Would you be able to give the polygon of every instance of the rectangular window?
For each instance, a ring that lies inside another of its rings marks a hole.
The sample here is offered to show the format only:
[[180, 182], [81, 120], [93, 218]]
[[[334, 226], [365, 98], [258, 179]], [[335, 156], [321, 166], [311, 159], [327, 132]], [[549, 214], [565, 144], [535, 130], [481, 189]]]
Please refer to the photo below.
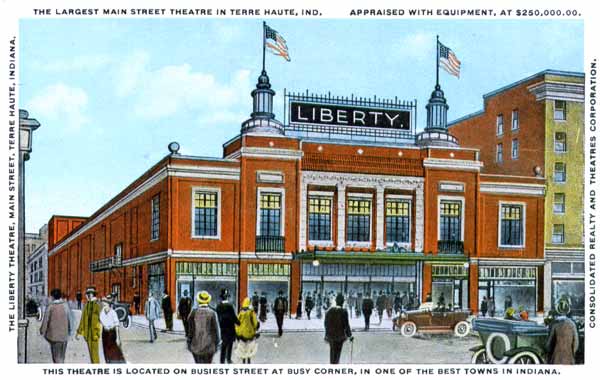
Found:
[[501, 163], [503, 160], [503, 145], [504, 144], [501, 143], [497, 144], [496, 161], [496, 162]]
[[567, 109], [566, 101], [562, 100], [555, 100], [554, 103], [554, 120], [566, 120], [566, 113]]
[[455, 201], [445, 200], [440, 202], [440, 241], [462, 241], [462, 201]]
[[555, 193], [554, 195], [553, 208], [553, 212], [556, 214], [564, 214], [565, 212], [565, 194], [563, 193]]
[[347, 239], [351, 242], [368, 242], [372, 239], [370, 237], [371, 227], [370, 223], [371, 217], [371, 200], [365, 199], [348, 199], [348, 212]]
[[512, 111], [512, 125], [511, 127], [513, 131], [519, 129], [519, 113], [516, 109]]
[[557, 153], [563, 153], [567, 151], [566, 134], [565, 132], [556, 132], [554, 138], [554, 151]]
[[151, 240], [156, 240], [159, 238], [160, 224], [160, 195], [157, 195], [152, 198], [151, 205]]
[[553, 224], [552, 235], [552, 243], [557, 244], [563, 244], [564, 242], [564, 225], [562, 224], [555, 224], [554, 226]]
[[503, 116], [504, 115], [501, 114], [497, 115], [496, 129], [497, 135], [502, 135], [503, 133]]
[[564, 183], [566, 180], [566, 164], [561, 162], [556, 162], [554, 166], [554, 182], [560, 183]]
[[194, 191], [194, 237], [218, 237], [218, 193], [210, 191]]
[[513, 139], [512, 141], [512, 145], [511, 156], [513, 160], [516, 159], [518, 159], [519, 155], [519, 143], [518, 139]]
[[281, 193], [261, 193], [260, 198], [260, 236], [281, 236]]
[[410, 200], [388, 199], [386, 202], [385, 226], [386, 230], [386, 241], [389, 243], [406, 243], [410, 242]]
[[309, 200], [309, 240], [316, 241], [331, 241], [331, 221], [332, 199], [324, 197], [311, 197]]
[[501, 246], [523, 246], [523, 205], [502, 204], [501, 207], [501, 229], [500, 233], [501, 237], [500, 242]]

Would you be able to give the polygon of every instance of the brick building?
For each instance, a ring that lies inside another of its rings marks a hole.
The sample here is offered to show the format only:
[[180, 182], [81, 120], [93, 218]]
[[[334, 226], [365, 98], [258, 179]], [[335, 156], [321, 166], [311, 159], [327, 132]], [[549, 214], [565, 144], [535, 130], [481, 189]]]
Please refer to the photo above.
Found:
[[584, 313], [584, 247], [583, 243], [584, 187], [584, 114], [583, 110], [584, 94], [584, 73], [546, 70], [508, 85], [484, 95], [484, 109], [449, 123], [449, 129], [464, 145], [480, 149], [483, 163], [482, 173], [504, 177], [511, 176], [518, 178], [544, 178], [546, 182], [545, 215], [545, 291], [544, 310], [549, 311], [560, 297], [569, 297], [575, 313]]
[[411, 292], [424, 300], [429, 292], [435, 300], [476, 311], [482, 295], [494, 295], [499, 312], [503, 310], [503, 297], [511, 294], [515, 303], [535, 312], [543, 309], [544, 249], [544, 178], [531, 177], [502, 177], [483, 173], [479, 150], [462, 146], [446, 129], [447, 103], [441, 88], [437, 85], [427, 106], [427, 128], [415, 136], [415, 103], [283, 95], [289, 104], [289, 121], [278, 122], [272, 110], [274, 92], [264, 70], [253, 93], [253, 114], [241, 125], [241, 133], [224, 144], [222, 159], [179, 155], [177, 144], [170, 144], [171, 152], [89, 218], [59, 217], [50, 222], [50, 286], [60, 287], [71, 296], [93, 283], [102, 294], [113, 291], [128, 302], [138, 292], [145, 299], [148, 292], [169, 291], [175, 304], [185, 289], [194, 294], [205, 288], [215, 296], [220, 289], [228, 288], [239, 302], [244, 296], [265, 292], [270, 300], [281, 289], [294, 301], [306, 291], [379, 292]]

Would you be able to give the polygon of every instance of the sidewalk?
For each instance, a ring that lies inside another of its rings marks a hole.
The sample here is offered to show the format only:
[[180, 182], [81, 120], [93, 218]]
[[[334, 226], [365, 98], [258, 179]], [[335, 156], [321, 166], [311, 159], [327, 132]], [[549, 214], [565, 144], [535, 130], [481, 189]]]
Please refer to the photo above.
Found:
[[[310, 321], [304, 317], [301, 319], [291, 319], [288, 317], [284, 318], [283, 328], [285, 332], [305, 332], [324, 331], [324, 317], [325, 313], [323, 313], [323, 318], [319, 319], [312, 317]], [[376, 313], [371, 316], [370, 331], [392, 331], [392, 321], [385, 313], [381, 325], [378, 325], [378, 317]], [[261, 322], [260, 331], [270, 333], [277, 333], [277, 326], [274, 314], [269, 313], [266, 323]], [[364, 328], [364, 319], [362, 318], [350, 318], [350, 326], [353, 331], [362, 331]], [[142, 315], [132, 315], [132, 323], [138, 326], [147, 328], [148, 322], [146, 318]], [[183, 324], [174, 314], [173, 327], [173, 334], [184, 334]], [[163, 318], [155, 321], [155, 328], [160, 331], [165, 329], [165, 323]]]

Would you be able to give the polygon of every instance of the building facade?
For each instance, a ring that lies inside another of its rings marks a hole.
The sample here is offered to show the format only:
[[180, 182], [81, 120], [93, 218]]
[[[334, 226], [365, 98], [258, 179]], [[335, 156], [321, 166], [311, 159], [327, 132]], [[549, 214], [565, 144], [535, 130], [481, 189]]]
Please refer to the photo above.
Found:
[[[272, 112], [274, 91], [264, 70], [253, 93], [252, 116], [242, 124], [240, 134], [224, 144], [222, 159], [179, 155], [176, 142], [168, 146], [171, 152], [89, 218], [58, 218], [50, 222], [49, 253], [50, 287], [61, 287], [70, 297], [92, 284], [103, 294], [113, 292], [129, 303], [137, 292], [145, 299], [149, 292], [169, 292], [175, 305], [185, 290], [193, 294], [206, 289], [215, 296], [223, 288], [229, 289], [238, 303], [246, 296], [265, 293], [270, 302], [282, 290], [293, 302], [307, 292], [371, 293], [380, 291], [413, 293], [416, 297], [453, 308], [469, 308], [476, 313], [483, 295], [495, 298], [498, 311], [502, 312], [506, 295], [533, 313], [543, 310], [544, 250], [544, 179], [531, 176], [500, 177], [482, 172], [481, 152], [463, 144], [447, 131], [446, 118], [448, 106], [442, 90], [437, 84], [427, 105], [427, 126], [421, 134], [412, 134], [416, 117], [413, 103], [295, 95], [284, 95], [289, 106], [289, 120], [280, 123]], [[66, 224], [58, 235], [57, 221]]]
[[47, 293], [47, 243], [48, 229], [46, 224], [39, 229], [38, 233], [25, 233], [25, 245], [26, 275], [26, 291], [28, 296], [35, 298], [39, 298]]
[[582, 314], [584, 310], [583, 298], [584, 290], [584, 247], [583, 243], [584, 197], [584, 113], [583, 109], [584, 93], [584, 74], [547, 70], [484, 95], [484, 109], [450, 123], [449, 129], [463, 144], [480, 149], [484, 173], [492, 175], [545, 178], [546, 185], [544, 241], [545, 239], [545, 291], [544, 310], [549, 311], [561, 297], [567, 297], [576, 313]]

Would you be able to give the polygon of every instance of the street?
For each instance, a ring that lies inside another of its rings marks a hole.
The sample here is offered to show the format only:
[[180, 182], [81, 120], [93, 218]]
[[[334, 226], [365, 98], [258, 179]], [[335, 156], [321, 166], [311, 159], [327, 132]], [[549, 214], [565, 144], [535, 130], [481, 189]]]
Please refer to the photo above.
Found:
[[[368, 364], [452, 364], [469, 363], [471, 356], [470, 348], [479, 344], [478, 338], [471, 336], [461, 339], [449, 334], [428, 335], [419, 334], [411, 338], [402, 337], [397, 331], [379, 330], [365, 332], [358, 330], [353, 332], [355, 339], [352, 346], [348, 341], [344, 346], [340, 363]], [[286, 332], [280, 338], [273, 332], [263, 332], [259, 340], [258, 354], [252, 360], [252, 364], [288, 364], [292, 363], [325, 364], [329, 362], [329, 347], [324, 340], [322, 331], [300, 331]], [[148, 329], [138, 324], [134, 324], [127, 329], [121, 328], [122, 347], [126, 360], [130, 363], [194, 363], [191, 353], [187, 350], [184, 335], [176, 333], [167, 333], [159, 331], [156, 343], [149, 343]], [[51, 363], [51, 358], [49, 344], [39, 334], [40, 323], [34, 319], [30, 319], [28, 358], [29, 363]], [[66, 363], [89, 363], [85, 340], [72, 338], [67, 345]], [[213, 363], [219, 363], [219, 355], [217, 351]], [[240, 363], [234, 352], [233, 359], [234, 363]], [[75, 311], [76, 320], [79, 320], [80, 312]], [[100, 344], [101, 361], [103, 361], [101, 345]], [[352, 348], [352, 362], [349, 356]]]

